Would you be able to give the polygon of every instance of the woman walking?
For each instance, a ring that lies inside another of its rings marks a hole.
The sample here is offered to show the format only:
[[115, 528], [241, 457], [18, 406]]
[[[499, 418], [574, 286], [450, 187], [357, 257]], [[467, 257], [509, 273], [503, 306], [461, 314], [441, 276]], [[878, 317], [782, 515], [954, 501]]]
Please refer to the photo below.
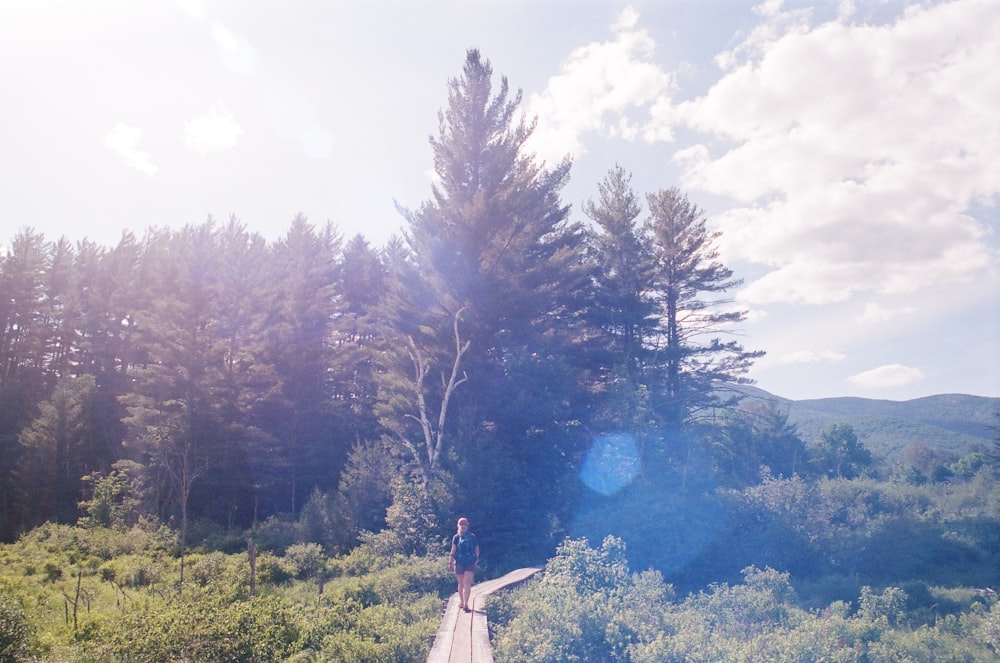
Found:
[[457, 523], [457, 532], [453, 537], [449, 560], [449, 571], [453, 571], [456, 575], [458, 586], [458, 593], [461, 609], [466, 612], [470, 611], [469, 601], [474, 575], [480, 554], [480, 550], [475, 535], [469, 531], [469, 520], [462, 516]]

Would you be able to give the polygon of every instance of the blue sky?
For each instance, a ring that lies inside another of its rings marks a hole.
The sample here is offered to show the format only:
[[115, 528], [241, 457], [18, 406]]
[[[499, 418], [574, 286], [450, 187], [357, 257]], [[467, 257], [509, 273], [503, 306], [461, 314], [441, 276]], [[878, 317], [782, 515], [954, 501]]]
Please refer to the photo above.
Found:
[[459, 75], [467, 49], [476, 46], [524, 97], [523, 110], [539, 119], [531, 149], [550, 163], [572, 153], [575, 167], [563, 197], [577, 215], [606, 172], [617, 163], [630, 171], [640, 194], [677, 185], [703, 210], [720, 237], [721, 259], [746, 281], [732, 296], [750, 315], [738, 331], [746, 348], [767, 350], [751, 375], [767, 391], [795, 399], [847, 395], [900, 400], [943, 392], [1000, 396], [1000, 280], [998, 276], [1000, 177], [1000, 3], [991, 0], [791, 2], [683, 1], [336, 1], [0, 0], [0, 119], [0, 243], [24, 227], [113, 246], [123, 231], [236, 217], [272, 241], [283, 234], [297, 212], [380, 245], [401, 227], [394, 203], [413, 208], [429, 197], [432, 162], [427, 137], [435, 133], [449, 78]]

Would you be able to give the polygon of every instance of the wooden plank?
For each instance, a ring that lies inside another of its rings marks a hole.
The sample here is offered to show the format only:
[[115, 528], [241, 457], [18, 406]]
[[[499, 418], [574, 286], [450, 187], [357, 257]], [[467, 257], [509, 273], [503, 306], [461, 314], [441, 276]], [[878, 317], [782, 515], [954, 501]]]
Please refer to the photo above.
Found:
[[450, 598], [426, 663], [494, 663], [490, 647], [487, 617], [485, 611], [485, 597], [494, 592], [524, 581], [542, 570], [538, 567], [529, 567], [513, 571], [499, 578], [483, 582], [473, 586], [470, 597], [472, 613], [464, 613], [459, 609], [457, 593]]
[[474, 663], [493, 663], [493, 659], [490, 644], [486, 613], [484, 609], [485, 603], [485, 599], [478, 596], [473, 604], [475, 608], [472, 615], [471, 638], [471, 661]]
[[449, 600], [440, 625], [433, 642], [427, 663], [449, 663], [452, 652], [460, 609], [456, 592]]

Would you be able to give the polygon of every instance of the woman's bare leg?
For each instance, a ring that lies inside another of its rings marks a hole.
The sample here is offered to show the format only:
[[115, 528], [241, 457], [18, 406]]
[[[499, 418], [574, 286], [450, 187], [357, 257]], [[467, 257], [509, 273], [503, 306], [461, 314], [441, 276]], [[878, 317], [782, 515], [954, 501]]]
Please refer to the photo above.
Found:
[[461, 605], [468, 609], [472, 607], [469, 602], [474, 575], [474, 573], [470, 571], [466, 571], [460, 578], [460, 601]]

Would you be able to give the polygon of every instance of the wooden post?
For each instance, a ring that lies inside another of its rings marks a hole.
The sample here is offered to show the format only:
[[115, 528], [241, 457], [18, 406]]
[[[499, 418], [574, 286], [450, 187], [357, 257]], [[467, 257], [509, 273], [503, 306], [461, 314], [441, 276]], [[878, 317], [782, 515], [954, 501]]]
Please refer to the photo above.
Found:
[[256, 550], [252, 537], [248, 539], [248, 552], [250, 567], [250, 588], [249, 593], [251, 598], [255, 596], [256, 574]]

